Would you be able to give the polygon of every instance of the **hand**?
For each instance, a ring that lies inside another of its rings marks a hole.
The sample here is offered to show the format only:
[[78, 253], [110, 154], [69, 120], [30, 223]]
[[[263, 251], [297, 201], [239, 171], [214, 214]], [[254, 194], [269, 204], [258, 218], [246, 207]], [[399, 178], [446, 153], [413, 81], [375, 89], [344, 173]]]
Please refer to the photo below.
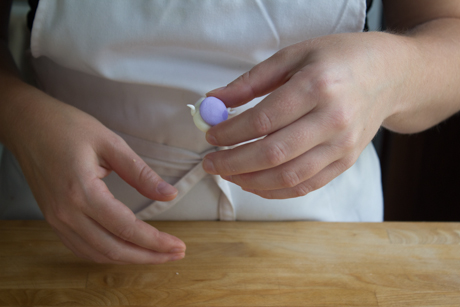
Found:
[[176, 198], [177, 190], [165, 182], [136, 155], [122, 139], [86, 113], [55, 100], [35, 89], [33, 94], [21, 99], [30, 100], [23, 112], [12, 149], [18, 160], [34, 195], [46, 219], [66, 246], [78, 256], [101, 263], [124, 263], [155, 264], [184, 258], [185, 244], [176, 237], [159, 231], [145, 222], [138, 220], [130, 209], [113, 197], [101, 179], [113, 171], [142, 194], [151, 199], [166, 201]]
[[398, 54], [399, 58], [394, 56], [396, 46], [401, 45], [395, 35], [380, 33], [354, 33], [328, 36], [307, 41], [285, 48], [252, 69], [225, 87], [209, 92], [207, 96], [214, 96], [225, 102], [228, 107], [240, 106], [257, 97], [271, 93], [257, 105], [237, 116], [211, 128], [207, 133], [207, 141], [213, 145], [229, 146], [266, 136], [260, 140], [228, 150], [208, 154], [204, 161], [204, 168], [208, 173], [217, 174], [251, 192], [266, 198], [280, 199], [302, 196], [325, 185], [354, 164], [362, 151], [375, 135], [384, 120], [397, 111], [394, 102], [398, 100], [398, 89], [404, 86], [402, 81], [407, 79], [402, 68], [405, 54]]

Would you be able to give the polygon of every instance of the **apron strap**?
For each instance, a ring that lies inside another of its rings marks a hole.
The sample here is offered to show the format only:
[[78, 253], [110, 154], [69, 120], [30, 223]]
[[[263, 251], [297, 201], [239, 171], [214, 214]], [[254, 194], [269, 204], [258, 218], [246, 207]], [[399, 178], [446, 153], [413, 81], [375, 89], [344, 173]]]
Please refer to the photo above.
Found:
[[[173, 186], [178, 189], [178, 194], [175, 199], [167, 202], [155, 201], [143, 209], [135, 213], [136, 217], [142, 220], [146, 220], [150, 219], [154, 216], [158, 215], [174, 206], [176, 204], [200, 181], [206, 176], [208, 175], [204, 170], [202, 166], [202, 161], [196, 165]], [[237, 219], [236, 218], [234, 207], [232, 201], [231, 194], [228, 182], [224, 180], [219, 176], [213, 174], [213, 179], [222, 191], [218, 205], [219, 219], [228, 221]], [[202, 154], [203, 158], [206, 154], [216, 150], [212, 150]]]
[[230, 183], [217, 175], [213, 175], [213, 178], [216, 182], [222, 192], [219, 199], [218, 210], [219, 208], [219, 219], [225, 221], [232, 221], [236, 220], [235, 207], [233, 204], [233, 201], [230, 189]]
[[155, 201], [153, 202], [145, 208], [136, 213], [135, 212], [136, 217], [143, 220], [147, 220], [167, 210], [173, 206], [181, 200], [193, 187], [197, 183], [208, 174], [203, 170], [202, 166], [202, 162], [200, 162], [174, 185], [178, 189], [178, 194], [175, 199], [167, 202]]

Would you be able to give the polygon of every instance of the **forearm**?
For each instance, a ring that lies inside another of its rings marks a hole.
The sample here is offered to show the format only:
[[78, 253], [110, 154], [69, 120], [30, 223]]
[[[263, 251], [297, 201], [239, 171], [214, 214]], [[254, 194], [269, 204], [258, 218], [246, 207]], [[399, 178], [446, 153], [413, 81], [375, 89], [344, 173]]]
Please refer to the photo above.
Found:
[[12, 146], [13, 131], [18, 129], [21, 127], [18, 127], [20, 118], [23, 113], [22, 111], [29, 102], [24, 98], [32, 91], [39, 91], [21, 80], [20, 74], [15, 65], [12, 57], [5, 42], [1, 40], [0, 45], [0, 125], [0, 142], [4, 144], [8, 147]]
[[45, 93], [23, 81], [5, 42], [0, 40], [0, 141], [17, 156], [17, 148], [21, 143], [30, 141], [35, 138], [39, 138], [41, 133], [41, 124], [48, 122], [56, 107], [60, 109], [62, 104]]
[[19, 88], [22, 82], [20, 78], [20, 74], [15, 65], [12, 57], [5, 41], [0, 41], [0, 114], [0, 143], [9, 144], [9, 131], [15, 120], [15, 117], [13, 109], [15, 108], [15, 92], [20, 92]]
[[[396, 68], [401, 78], [401, 86], [396, 92], [394, 98], [394, 112], [382, 123], [387, 129], [402, 133], [415, 133], [429, 128], [451, 116], [460, 110], [460, 91], [458, 86], [460, 82], [460, 19], [451, 17], [436, 18], [413, 27], [408, 24], [401, 24], [395, 23], [391, 30], [402, 32], [401, 34], [391, 34], [402, 43], [392, 51], [394, 57], [399, 56], [398, 51], [402, 50], [404, 63], [400, 63], [400, 67]], [[409, 28], [411, 30], [402, 31], [403, 28]]]

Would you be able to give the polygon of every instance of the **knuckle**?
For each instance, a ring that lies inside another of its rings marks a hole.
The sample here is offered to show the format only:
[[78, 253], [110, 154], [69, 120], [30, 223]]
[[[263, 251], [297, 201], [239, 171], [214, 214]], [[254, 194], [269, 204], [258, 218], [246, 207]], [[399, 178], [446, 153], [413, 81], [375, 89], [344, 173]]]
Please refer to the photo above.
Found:
[[330, 116], [330, 119], [332, 127], [337, 131], [343, 131], [347, 129], [351, 126], [352, 126], [354, 120], [353, 111], [348, 105], [344, 105], [339, 103], [335, 107], [333, 111]]
[[150, 167], [144, 163], [142, 165], [137, 178], [139, 183], [147, 182], [150, 183], [156, 183], [159, 181], [156, 175]]
[[230, 145], [234, 145], [234, 140], [233, 142], [234, 136], [230, 130], [226, 129], [215, 129], [212, 134], [213, 135], [215, 139], [217, 144], [221, 146]]
[[239, 76], [237, 80], [240, 81], [244, 83], [249, 83], [250, 80], [251, 70], [248, 71], [243, 74]]
[[215, 157], [213, 160], [214, 165], [216, 170], [219, 174], [224, 175], [232, 174], [236, 171], [232, 164], [227, 152], [223, 151], [222, 154], [223, 154], [222, 158], [216, 159]]
[[255, 181], [257, 180], [257, 175], [254, 173], [245, 173], [241, 174], [232, 176], [232, 180], [231, 181], [235, 184], [240, 185], [238, 186], [244, 187], [250, 185]]
[[118, 227], [115, 232], [118, 237], [126, 241], [131, 241], [133, 238], [135, 233], [135, 229], [134, 228], [132, 225], [124, 225]]
[[316, 62], [312, 67], [313, 71], [313, 77], [312, 81], [315, 88], [319, 90], [320, 93], [328, 94], [329, 93], [337, 93], [337, 91], [343, 84], [348, 83], [350, 74], [342, 67], [338, 67], [334, 62], [329, 61]]
[[282, 186], [285, 188], [295, 187], [296, 186], [301, 182], [301, 178], [297, 172], [293, 170], [283, 170], [281, 173]]
[[112, 147], [117, 148], [121, 146], [127, 145], [123, 138], [116, 134], [112, 133], [113, 134], [108, 135], [106, 139], [109, 144], [111, 144]]
[[317, 101], [328, 102], [340, 97], [339, 93], [340, 87], [340, 79], [336, 73], [324, 65], [318, 65], [317, 63], [316, 68], [313, 69], [314, 73], [310, 72], [306, 73], [306, 71], [302, 70], [298, 71], [290, 78], [300, 85], [308, 96], [314, 97]]
[[[66, 198], [69, 203], [76, 206], [76, 207], [80, 207], [85, 201], [85, 197], [86, 197], [85, 193], [87, 188], [85, 184], [82, 185], [78, 180], [73, 179], [63, 183], [62, 190], [63, 194]], [[57, 210], [62, 209], [61, 205], [54, 208]]]
[[[116, 249], [106, 249], [101, 252], [104, 257], [111, 261], [112, 261], [116, 262], [121, 261], [122, 257], [121, 252]], [[106, 259], [100, 258], [100, 261], [103, 261], [103, 263], [107, 263]]]
[[354, 151], [359, 141], [359, 137], [360, 137], [357, 133], [353, 132], [348, 132], [350, 133], [345, 133], [347, 134], [343, 136], [339, 146], [341, 149], [341, 151], [345, 152], [350, 153]]
[[225, 135], [225, 129], [215, 129], [217, 130], [213, 131], [212, 136], [214, 137], [217, 144], [222, 145], [227, 144], [226, 140], [228, 139], [227, 135]]
[[148, 235], [151, 237], [152, 241], [157, 242], [158, 242], [160, 238], [160, 234], [161, 234], [159, 230], [155, 228], [154, 228], [150, 231], [152, 232]]
[[348, 169], [354, 165], [357, 160], [358, 156], [355, 154], [351, 154], [346, 157], [340, 160], [339, 161], [339, 171], [344, 171]]
[[105, 147], [103, 148], [111, 151], [116, 151], [120, 149], [121, 148], [128, 146], [122, 137], [118, 136], [117, 134], [111, 133], [107, 135], [106, 135], [104, 139], [105, 141], [103, 146]]
[[306, 183], [302, 183], [304, 184], [300, 184], [295, 187], [294, 188], [294, 193], [295, 197], [301, 197], [306, 195], [312, 191], [316, 190], [316, 188], [310, 184]]
[[274, 142], [270, 144], [269, 144], [265, 150], [265, 158], [268, 165], [273, 167], [281, 164], [285, 162], [288, 156], [287, 152], [284, 145], [280, 142]]
[[315, 89], [320, 93], [324, 95], [329, 95], [334, 93], [338, 81], [335, 75], [325, 68], [322, 72], [317, 75], [314, 81]]
[[272, 129], [272, 122], [270, 118], [267, 113], [263, 110], [257, 110], [259, 111], [254, 111], [253, 115], [253, 119], [252, 121], [254, 129], [258, 135], [262, 136], [268, 134]]

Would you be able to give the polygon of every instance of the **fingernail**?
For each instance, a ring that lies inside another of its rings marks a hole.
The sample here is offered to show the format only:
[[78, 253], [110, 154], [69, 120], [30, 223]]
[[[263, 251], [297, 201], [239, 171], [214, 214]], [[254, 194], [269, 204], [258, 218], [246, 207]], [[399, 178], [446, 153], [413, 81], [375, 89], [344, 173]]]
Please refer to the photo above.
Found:
[[177, 189], [166, 182], [164, 181], [162, 181], [157, 187], [157, 191], [161, 194], [165, 196], [169, 196], [173, 195], [177, 193]]
[[183, 259], [185, 257], [185, 253], [180, 253], [182, 254], [177, 254], [170, 257], [170, 261], [175, 261]]
[[206, 96], [212, 96], [212, 94], [216, 93], [226, 88], [226, 86], [222, 87], [215, 89], [212, 90], [207, 93], [206, 92]]
[[217, 174], [213, 163], [210, 159], [206, 158], [203, 161], [203, 169], [207, 172], [213, 174]]
[[206, 139], [209, 144], [217, 146], [218, 144], [216, 139], [213, 135], [207, 134], [206, 135]]

